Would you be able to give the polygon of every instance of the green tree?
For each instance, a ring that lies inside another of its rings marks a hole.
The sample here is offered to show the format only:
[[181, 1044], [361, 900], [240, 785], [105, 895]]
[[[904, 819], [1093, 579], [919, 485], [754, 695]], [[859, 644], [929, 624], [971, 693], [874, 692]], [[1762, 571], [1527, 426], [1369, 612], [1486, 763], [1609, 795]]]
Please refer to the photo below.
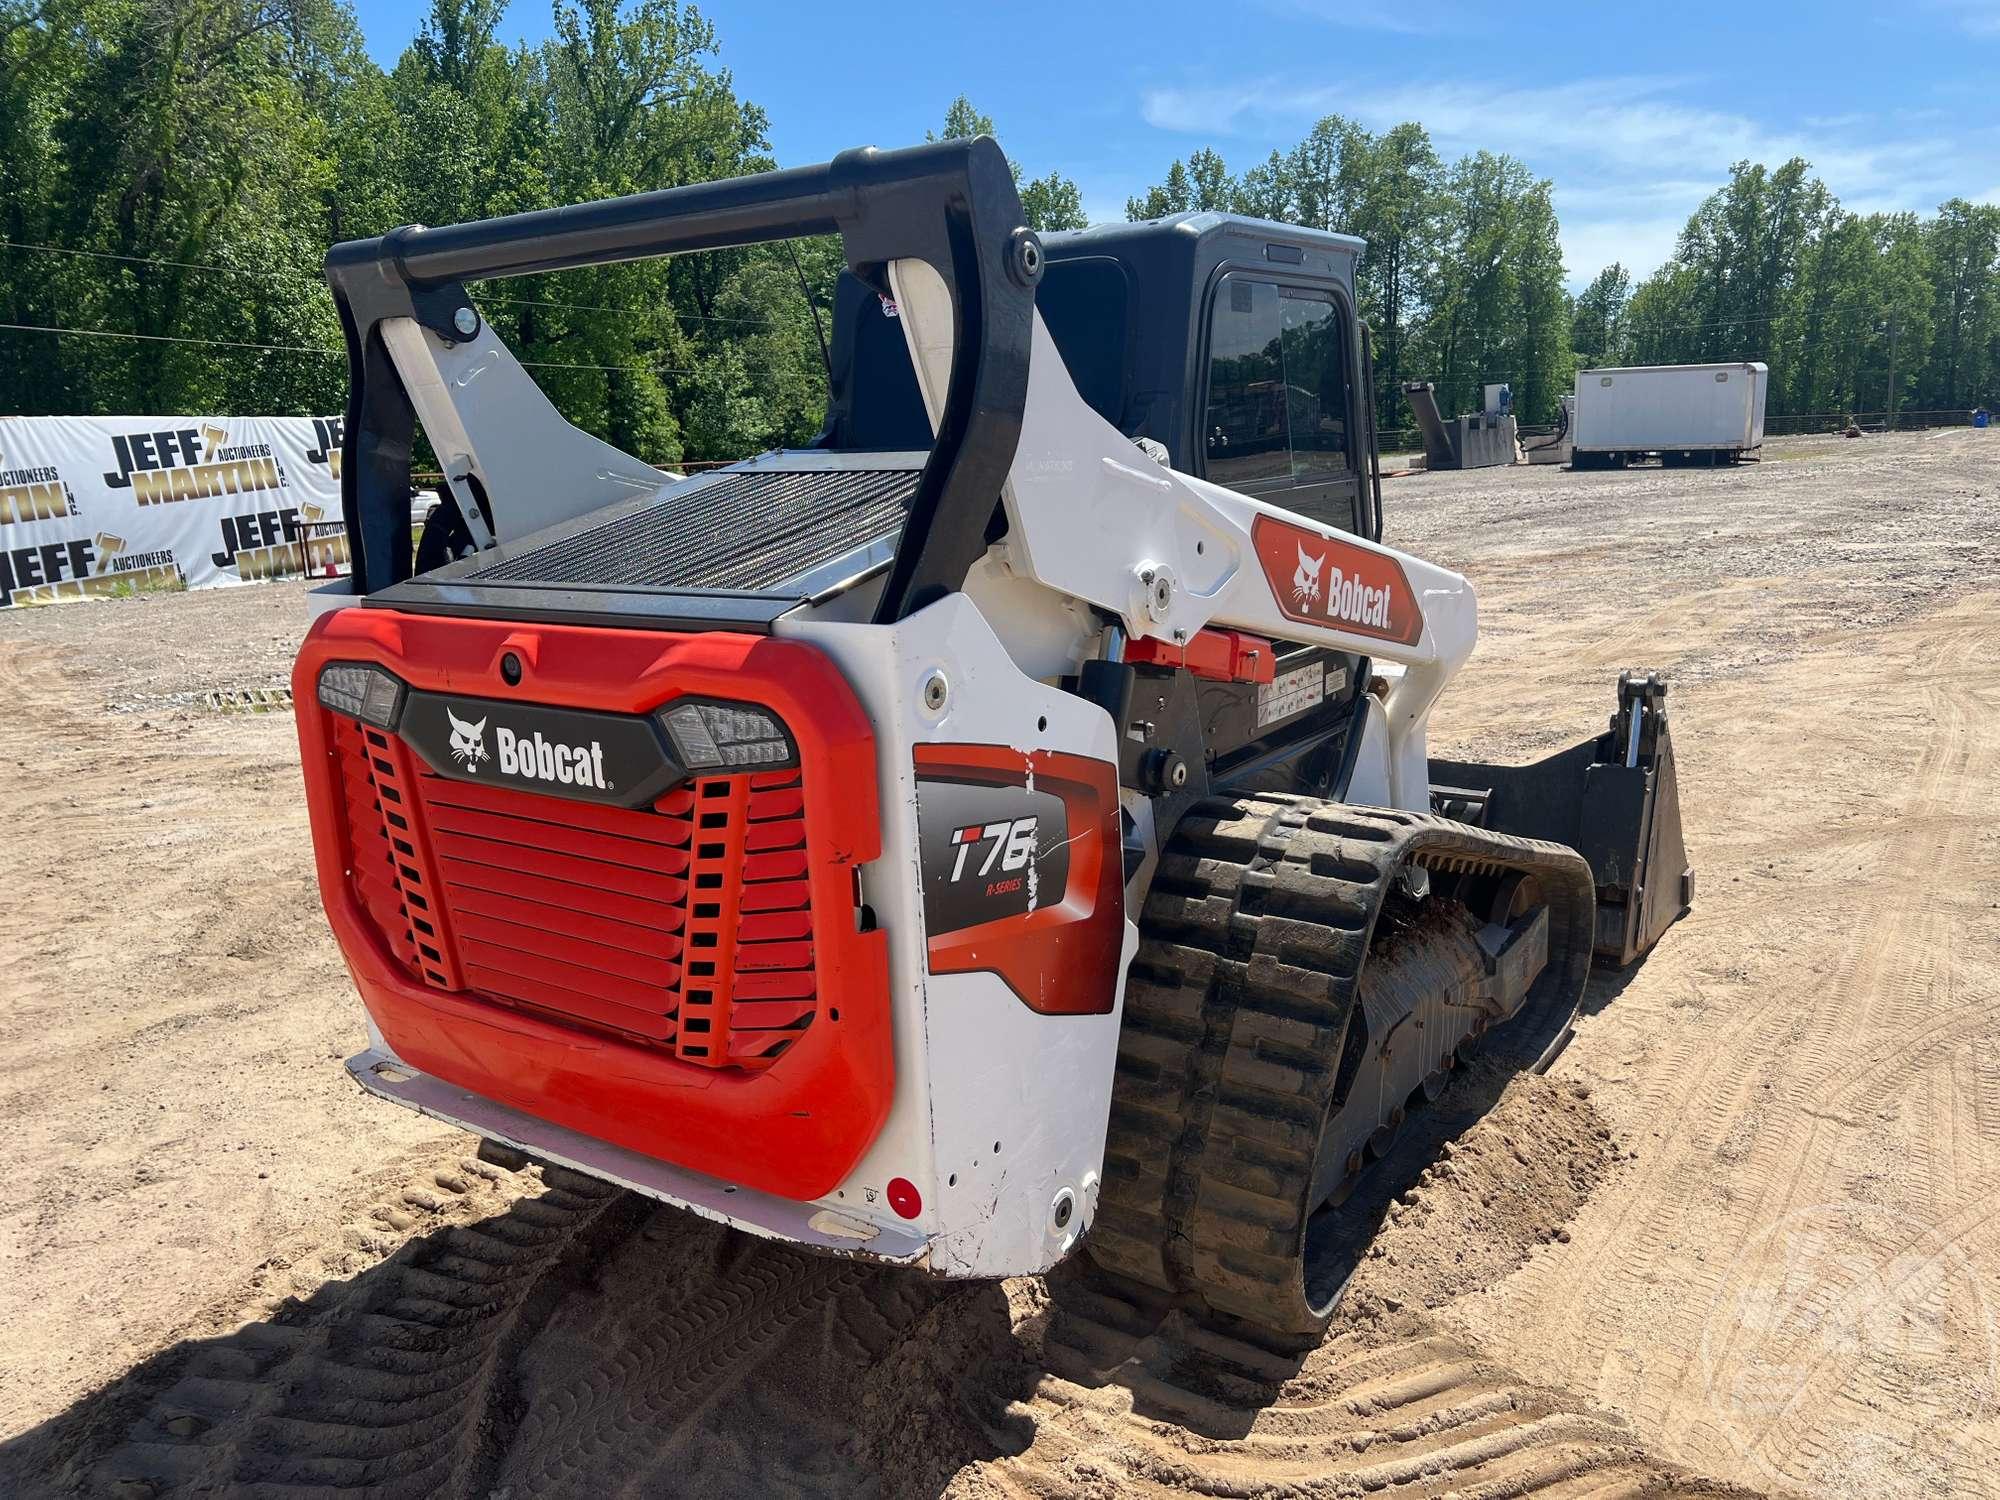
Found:
[[1600, 271], [1574, 301], [1571, 325], [1571, 343], [1579, 368], [1613, 366], [1623, 357], [1624, 322], [1632, 293], [1630, 274], [1622, 264], [1616, 262]]
[[1524, 165], [1510, 157], [1480, 152], [1459, 160], [1446, 174], [1441, 197], [1442, 224], [1431, 303], [1417, 335], [1414, 363], [1438, 384], [1440, 404], [1447, 410], [1475, 408], [1484, 382], [1507, 381], [1514, 386], [1516, 408], [1526, 421], [1549, 421], [1574, 371], [1558, 229], [1549, 181], [1535, 179]]
[[[338, 326], [319, 269], [329, 244], [411, 222], [452, 222], [771, 168], [763, 112], [737, 96], [710, 23], [675, 0], [557, 0], [549, 42], [512, 51], [496, 42], [501, 0], [432, 0], [396, 66], [386, 74], [369, 60], [350, 9], [336, 0], [0, 0], [0, 226], [9, 242], [65, 249], [0, 253], [0, 301], [9, 322], [91, 328], [143, 339], [0, 335], [0, 405], [15, 411], [325, 411], [339, 407], [345, 382]], [[697, 404], [704, 441], [738, 445], [714, 458], [811, 436], [824, 398], [819, 338], [794, 265], [810, 267], [822, 297], [836, 265], [823, 246], [732, 251], [474, 286], [475, 298], [569, 418], [649, 458], [678, 459]]]
[[1240, 186], [1228, 171], [1222, 156], [1206, 147], [1170, 164], [1165, 180], [1142, 195], [1128, 198], [1126, 209], [1128, 220], [1150, 219], [1187, 211], [1239, 211]]
[[[1027, 225], [1040, 233], [1089, 227], [1078, 185], [1055, 170], [1040, 178], [1024, 182], [1023, 166], [1009, 157]], [[948, 107], [941, 132], [927, 133], [926, 140], [964, 139], [980, 135], [998, 136], [991, 116], [980, 113], [962, 93]]]
[[[97, 330], [108, 339], [0, 329], [0, 409], [16, 411], [328, 411], [346, 387], [338, 327], [319, 270], [329, 244], [411, 222], [454, 222], [773, 168], [765, 113], [738, 94], [713, 23], [680, 0], [551, 0], [552, 37], [534, 49], [499, 44], [503, 0], [431, 0], [392, 70], [374, 65], [346, 0], [0, 0], [0, 323]], [[1355, 233], [1368, 243], [1357, 270], [1358, 310], [1377, 330], [1378, 411], [1393, 425], [1403, 379], [1438, 379], [1447, 406], [1473, 402], [1484, 379], [1511, 380], [1524, 416], [1548, 416], [1574, 361], [1767, 359], [1773, 412], [1879, 410], [1892, 388], [1899, 409], [2000, 404], [2000, 207], [1951, 200], [1931, 216], [1848, 214], [1801, 161], [1739, 164], [1690, 217], [1669, 261], [1634, 288], [1615, 265], [1568, 302], [1550, 188], [1512, 159], [1482, 154], [1444, 164], [1416, 122], [1380, 133], [1333, 115], [1237, 177], [1215, 149], [1195, 149], [1126, 206], [1133, 218], [1213, 208]], [[814, 312], [827, 309], [841, 260], [836, 242], [806, 241], [493, 282], [470, 290], [568, 417], [647, 457], [721, 459], [811, 436], [820, 418], [825, 379]], [[1055, 169], [1017, 181], [1028, 222], [1046, 230], [1084, 224], [1077, 184]], [[944, 136], [992, 132], [994, 123], [961, 95], [944, 113]]]
[[1127, 200], [1126, 210], [1128, 221], [1150, 220], [1188, 211], [1193, 205], [1193, 197], [1185, 165], [1177, 159], [1170, 166], [1163, 182], [1148, 189], [1146, 193]]
[[1444, 170], [1426, 133], [1419, 125], [1404, 122], [1378, 137], [1336, 117], [1321, 123], [1341, 145], [1331, 207], [1340, 217], [1328, 217], [1321, 226], [1358, 234], [1368, 245], [1356, 271], [1361, 312], [1379, 335], [1377, 411], [1390, 414], [1400, 410], [1403, 381], [1421, 376], [1410, 365], [1411, 328], [1432, 298], [1445, 219]]
[[1747, 162], [1733, 167], [1729, 182], [1700, 205], [1679, 238], [1674, 256], [1632, 293], [1625, 330], [1635, 358], [1649, 364], [1762, 358], [1771, 366], [1770, 412], [1837, 415], [1927, 404], [1960, 409], [1991, 396], [1992, 363], [1988, 354], [1996, 313], [2000, 211], [1953, 200], [1928, 221], [1914, 214], [1857, 216], [1844, 210], [1800, 159], [1773, 170]]
[[1089, 220], [1084, 210], [1079, 187], [1074, 181], [1056, 172], [1020, 185], [1020, 195], [1024, 214], [1030, 227], [1042, 232], [1083, 229], [1089, 226]]
[[1942, 205], [1927, 229], [1933, 280], [1932, 322], [1935, 332], [1922, 380], [1922, 399], [1932, 408], [1967, 408], [1982, 395], [1990, 401], [1994, 386], [1994, 353], [2000, 345], [2000, 205], [1976, 205], [1955, 197]]

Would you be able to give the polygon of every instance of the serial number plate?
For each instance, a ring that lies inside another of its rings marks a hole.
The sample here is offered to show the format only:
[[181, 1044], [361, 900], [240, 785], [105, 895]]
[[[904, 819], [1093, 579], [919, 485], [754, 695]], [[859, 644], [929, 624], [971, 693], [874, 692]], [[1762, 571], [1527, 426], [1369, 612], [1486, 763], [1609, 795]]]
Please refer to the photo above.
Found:
[[[1260, 729], [1292, 717], [1322, 703], [1329, 688], [1324, 662], [1314, 662], [1278, 674], [1272, 683], [1259, 685], [1257, 693], [1257, 724]], [[1345, 670], [1337, 668], [1332, 688], [1336, 692], [1344, 686]]]

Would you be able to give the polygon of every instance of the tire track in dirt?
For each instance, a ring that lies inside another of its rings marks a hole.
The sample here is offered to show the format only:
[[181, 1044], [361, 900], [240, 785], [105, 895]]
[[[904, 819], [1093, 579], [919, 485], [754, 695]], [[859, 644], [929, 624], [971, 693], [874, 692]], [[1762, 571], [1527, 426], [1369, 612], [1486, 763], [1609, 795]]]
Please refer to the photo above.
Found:
[[[1677, 1045], [1700, 1048], [1681, 1069], [1649, 1065], [1648, 1113], [1675, 1149], [1650, 1153], [1620, 1213], [1591, 1221], [1568, 1273], [1618, 1288], [1650, 1310], [1642, 1376], [1616, 1375], [1631, 1325], [1621, 1316], [1604, 1321], [1605, 1296], [1565, 1299], [1558, 1314], [1564, 1345], [1557, 1368], [1611, 1374], [1599, 1393], [1627, 1403], [1645, 1430], [1668, 1433], [1681, 1453], [1714, 1468], [1822, 1484], [1843, 1473], [1840, 1440], [1847, 1403], [1913, 1414], [1905, 1432], [1914, 1438], [1933, 1415], [1963, 1431], [1964, 1392], [1929, 1389], [1884, 1355], [1880, 1336], [1830, 1336], [1861, 1297], [1888, 1303], [1914, 1295], [1910, 1277], [1869, 1273], [1844, 1279], [1836, 1262], [1819, 1267], [1815, 1304], [1795, 1319], [1730, 1318], [1730, 1298], [1747, 1296], [1743, 1258], [1780, 1257], [1746, 1275], [1784, 1278], [1798, 1246], [1757, 1240], [1752, 1226], [1786, 1225], [1822, 1200], [1866, 1193], [1871, 1152], [1856, 1153], [1857, 1136], [1884, 1140], [1900, 1165], [1893, 1183], [1917, 1232], [1878, 1236], [1862, 1250], [1875, 1267], [1979, 1255], [1989, 1216], [1952, 1214], [1992, 1167], [1986, 1151], [1960, 1166], [1939, 1151], [1925, 1090], [1950, 1079], [1954, 1059], [1994, 1032], [1991, 1014], [1963, 973], [1958, 915], [1923, 873], [1974, 864], [1982, 804], [1995, 773], [1994, 707], [1978, 663], [1991, 659], [1999, 635], [1978, 611], [1959, 610], [1909, 633], [1919, 665], [1898, 674], [1924, 708], [1912, 774], [1888, 787], [1893, 815], [1852, 889], [1844, 931], [1792, 935], [1792, 944], [1835, 946], [1831, 973], [1779, 979], [1772, 1002], [1688, 1035]], [[1706, 1252], [1676, 1272], [1679, 1296], [1662, 1304], [1646, 1297], [1697, 1222]], [[1730, 1395], [1761, 1379], [1788, 1386], [1790, 1399], [1753, 1398], [1731, 1411]], [[1931, 1291], [1913, 1309], [1921, 1316], [1963, 1316]], [[1693, 955], [1664, 947], [1654, 967], [1687, 969]], [[1883, 1100], [1902, 1101], [1886, 1131], [1875, 1118]]]
[[1019, 1408], [1035, 1428], [1031, 1447], [996, 1464], [1007, 1493], [1051, 1497], [1088, 1492], [1227, 1496], [1317, 1494], [1513, 1496], [1612, 1493], [1720, 1493], [1653, 1460], [1620, 1419], [1522, 1381], [1416, 1315], [1375, 1313], [1324, 1343], [1302, 1364], [1184, 1322], [1181, 1315], [1101, 1287], [1076, 1282], [1056, 1292], [1041, 1349], [1045, 1370]]
[[737, 1236], [731, 1237], [714, 1275], [691, 1287], [675, 1276], [654, 1277], [654, 1294], [633, 1299], [596, 1295], [589, 1337], [579, 1343], [598, 1354], [553, 1391], [536, 1391], [495, 1483], [509, 1495], [529, 1498], [616, 1492], [637, 1469], [657, 1470], [669, 1462], [702, 1412], [750, 1377], [772, 1346], [799, 1321], [856, 1286], [867, 1273], [857, 1264]]
[[[1620, 1417], [1510, 1372], [1391, 1293], [1438, 1302], [1533, 1255], [1620, 1155], [1582, 1093], [1539, 1078], [1516, 1079], [1490, 1111], [1481, 1089], [1503, 1087], [1505, 1070], [1471, 1065], [1397, 1146], [1434, 1161], [1405, 1192], [1378, 1183], [1369, 1211], [1383, 1214], [1337, 1334], [1308, 1356], [1278, 1354], [1197, 1323], [1157, 1294], [1113, 1283], [1076, 1262], [1045, 1279], [956, 1286], [763, 1241], [558, 1171], [512, 1173], [480, 1160], [430, 1172], [357, 1217], [351, 1237], [384, 1258], [274, 1315], [142, 1369], [69, 1436], [76, 1482], [50, 1491], [140, 1500], [199, 1495], [361, 1494], [439, 1499], [693, 1495], [728, 1497], [1091, 1497], [1382, 1494], [1390, 1496], [1729, 1493], [1657, 1460]], [[403, 1240], [439, 1212], [450, 1222]]]
[[[551, 1274], [581, 1252], [624, 1195], [598, 1181], [549, 1169], [542, 1193], [519, 1199], [502, 1215], [449, 1225], [401, 1248], [367, 1277], [329, 1285], [294, 1312], [194, 1349], [170, 1383], [148, 1401], [119, 1444], [92, 1466], [80, 1488], [83, 1493], [130, 1497], [216, 1493], [272, 1496], [319, 1489], [417, 1498], [451, 1494], [478, 1458], [481, 1419], [492, 1387], [507, 1372], [510, 1345], [534, 1320], [529, 1308]], [[420, 1184], [400, 1196], [413, 1206], [438, 1201]], [[378, 1219], [398, 1216], [392, 1204]]]
[[[1772, 1188], [1747, 1215], [1752, 1223], [1780, 1224], [1842, 1178], [1835, 1158], [1844, 1144], [1815, 1105], [1886, 1099], [1922, 1100], [1931, 1081], [1921, 1062], [1938, 1040], [1923, 1018], [1942, 1012], [1948, 1021], [1978, 1022], [1983, 1006], [1959, 1007], [1952, 992], [1947, 923], [1928, 882], [1892, 879], [1872, 920], [1857, 925], [1835, 987], [1845, 1028], [1821, 1033], [1805, 1067], [1793, 1071], [1784, 1093], [1793, 1106], [1807, 1112], [1804, 1142], [1787, 1146], [1792, 1169], [1761, 1176]], [[1821, 1332], [1840, 1316], [1837, 1275], [1822, 1280], [1813, 1317], [1767, 1331], [1753, 1350], [1738, 1347], [1747, 1330], [1739, 1321], [1712, 1345], [1710, 1382], [1727, 1381], [1745, 1361], [1781, 1368], [1798, 1384], [1773, 1417], [1748, 1429], [1744, 1451], [1774, 1472], [1805, 1480], [1812, 1469], [1791, 1462], [1795, 1453], [1819, 1435], [1801, 1413], [1837, 1413], [1833, 1396], [1855, 1384], [1853, 1398], [1865, 1403], [1884, 1398], [1904, 1411], [1925, 1406], [1892, 1364], [1879, 1369], [1858, 1340], [1829, 1350]], [[1965, 698], [1944, 685], [1992, 647], [1994, 631], [1977, 628], [1952, 631], [1920, 680], [1933, 727], [1922, 746], [1904, 807], [1944, 813], [1944, 840], [1909, 829], [1897, 842], [1891, 871], [1914, 871], [1930, 860], [1955, 867], [1972, 824], [1966, 816], [1992, 759], [1990, 737], [1976, 736]], [[1902, 1141], [1915, 1222], [1929, 1225], [1953, 1200], [1933, 1169], [1933, 1142], [1927, 1131]], [[1890, 1266], [1903, 1267], [1916, 1242], [1928, 1239], [1923, 1264], [1952, 1252], [1992, 1215], [1980, 1210], [1966, 1228], [1914, 1235], [1888, 1247]], [[1870, 1286], [1845, 1288], [1846, 1293], [1899, 1298], [1912, 1272]], [[1873, 1035], [1896, 1038], [1890, 1050], [1857, 1072], [1853, 1062]], [[1937, 1113], [1916, 1109], [1917, 1116], [1934, 1121]]]

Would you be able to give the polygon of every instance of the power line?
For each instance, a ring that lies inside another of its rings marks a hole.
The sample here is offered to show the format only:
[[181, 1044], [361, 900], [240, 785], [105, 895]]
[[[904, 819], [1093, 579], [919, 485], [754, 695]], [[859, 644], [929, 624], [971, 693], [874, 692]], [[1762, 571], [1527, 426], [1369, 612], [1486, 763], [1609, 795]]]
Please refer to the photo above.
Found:
[[[290, 352], [345, 359], [345, 352], [313, 346], [283, 345], [183, 336], [145, 334], [133, 332], [0, 322], [0, 330], [229, 348], [263, 352]], [[619, 365], [537, 360], [517, 361], [524, 368], [556, 369], [621, 373], [645, 372], [687, 375], [703, 373], [698, 367], [674, 367], [630, 364]], [[768, 375], [780, 373], [770, 368], [745, 366], [745, 375]]]
[[14, 323], [0, 323], [0, 330], [5, 330], [51, 334], [223, 347], [266, 352], [286, 352], [315, 354], [324, 357], [345, 357], [343, 352], [311, 346], [281, 345], [167, 335], [154, 335], [129, 332]]
[[[0, 239], [0, 248], [109, 261], [127, 264], [150, 265], [263, 280], [300, 278], [317, 282], [320, 272], [293, 267], [275, 270], [182, 261], [167, 258], [131, 255]], [[493, 295], [479, 299], [490, 304], [543, 307], [642, 316], [661, 310], [678, 319], [771, 327], [782, 326], [781, 320], [684, 312], [674, 309], [649, 309], [636, 307]]]
[[300, 276], [315, 280], [318, 273], [292, 268], [283, 270], [263, 269], [181, 261], [159, 257], [139, 256], [34, 243], [0, 240], [0, 246], [9, 249], [133, 264], [156, 265], [174, 268], [244, 276], [256, 279], [274, 279], [284, 276]]
[[[643, 316], [651, 310], [631, 307], [500, 296], [490, 296], [478, 300], [495, 304], [567, 309]], [[780, 320], [681, 312], [671, 309], [664, 309], [672, 316], [700, 321], [776, 327], [783, 325]]]

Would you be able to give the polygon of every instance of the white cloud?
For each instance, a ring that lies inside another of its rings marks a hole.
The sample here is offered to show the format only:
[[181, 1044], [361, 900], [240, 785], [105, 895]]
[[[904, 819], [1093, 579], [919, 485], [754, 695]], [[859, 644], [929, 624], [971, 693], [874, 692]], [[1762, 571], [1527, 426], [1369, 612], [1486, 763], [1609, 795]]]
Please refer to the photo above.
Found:
[[1481, 83], [1425, 82], [1372, 91], [1329, 85], [1295, 86], [1272, 80], [1219, 88], [1150, 90], [1142, 97], [1142, 116], [1155, 127], [1186, 133], [1218, 135], [1285, 133], [1328, 113], [1345, 113], [1377, 127], [1408, 119], [1422, 122], [1434, 138], [1457, 149], [1485, 143], [1543, 162], [1555, 155], [1625, 172], [1698, 176], [1711, 181], [1738, 159], [1779, 163], [1794, 155], [1806, 156], [1836, 190], [1859, 191], [1908, 182], [1910, 175], [1951, 160], [1950, 142], [1934, 138], [1882, 142], [1869, 131], [1839, 127], [1809, 133], [1768, 130], [1745, 115], [1683, 103], [1671, 97], [1685, 82], [1672, 78], [1610, 77], [1543, 87], [1510, 88]]
[[1974, 37], [2000, 39], [2000, 14], [1988, 0], [1931, 0], [1931, 8], [1950, 14], [1958, 28], [1965, 33]]
[[1555, 182], [1569, 270], [1578, 283], [1614, 259], [1643, 275], [1664, 260], [1689, 212], [1726, 179], [1730, 165], [1747, 159], [1773, 166], [1803, 156], [1834, 193], [1858, 208], [1927, 209], [1955, 190], [1949, 173], [1963, 164], [1963, 144], [1940, 134], [1909, 134], [1885, 140], [1879, 116], [1820, 116], [1795, 129], [1771, 129], [1746, 115], [1686, 101], [1687, 79], [1639, 76], [1584, 79], [1550, 86], [1510, 87], [1486, 82], [1420, 81], [1372, 90], [1265, 78], [1223, 86], [1153, 89], [1142, 97], [1142, 116], [1155, 127], [1205, 138], [1293, 139], [1316, 118], [1339, 112], [1378, 130], [1407, 119], [1421, 122], [1447, 157], [1482, 147], [1512, 153]]
[[1266, 0], [1267, 8], [1280, 13], [1308, 17], [1319, 22], [1356, 29], [1383, 31], [1403, 35], [1438, 35], [1456, 27], [1464, 8], [1444, 0], [1432, 0], [1421, 7], [1398, 0]]
[[1563, 217], [1561, 233], [1564, 261], [1572, 288], [1587, 284], [1599, 271], [1615, 262], [1622, 263], [1637, 283], [1671, 255], [1687, 216], [1683, 214], [1661, 217], [1606, 218], [1587, 221]]

